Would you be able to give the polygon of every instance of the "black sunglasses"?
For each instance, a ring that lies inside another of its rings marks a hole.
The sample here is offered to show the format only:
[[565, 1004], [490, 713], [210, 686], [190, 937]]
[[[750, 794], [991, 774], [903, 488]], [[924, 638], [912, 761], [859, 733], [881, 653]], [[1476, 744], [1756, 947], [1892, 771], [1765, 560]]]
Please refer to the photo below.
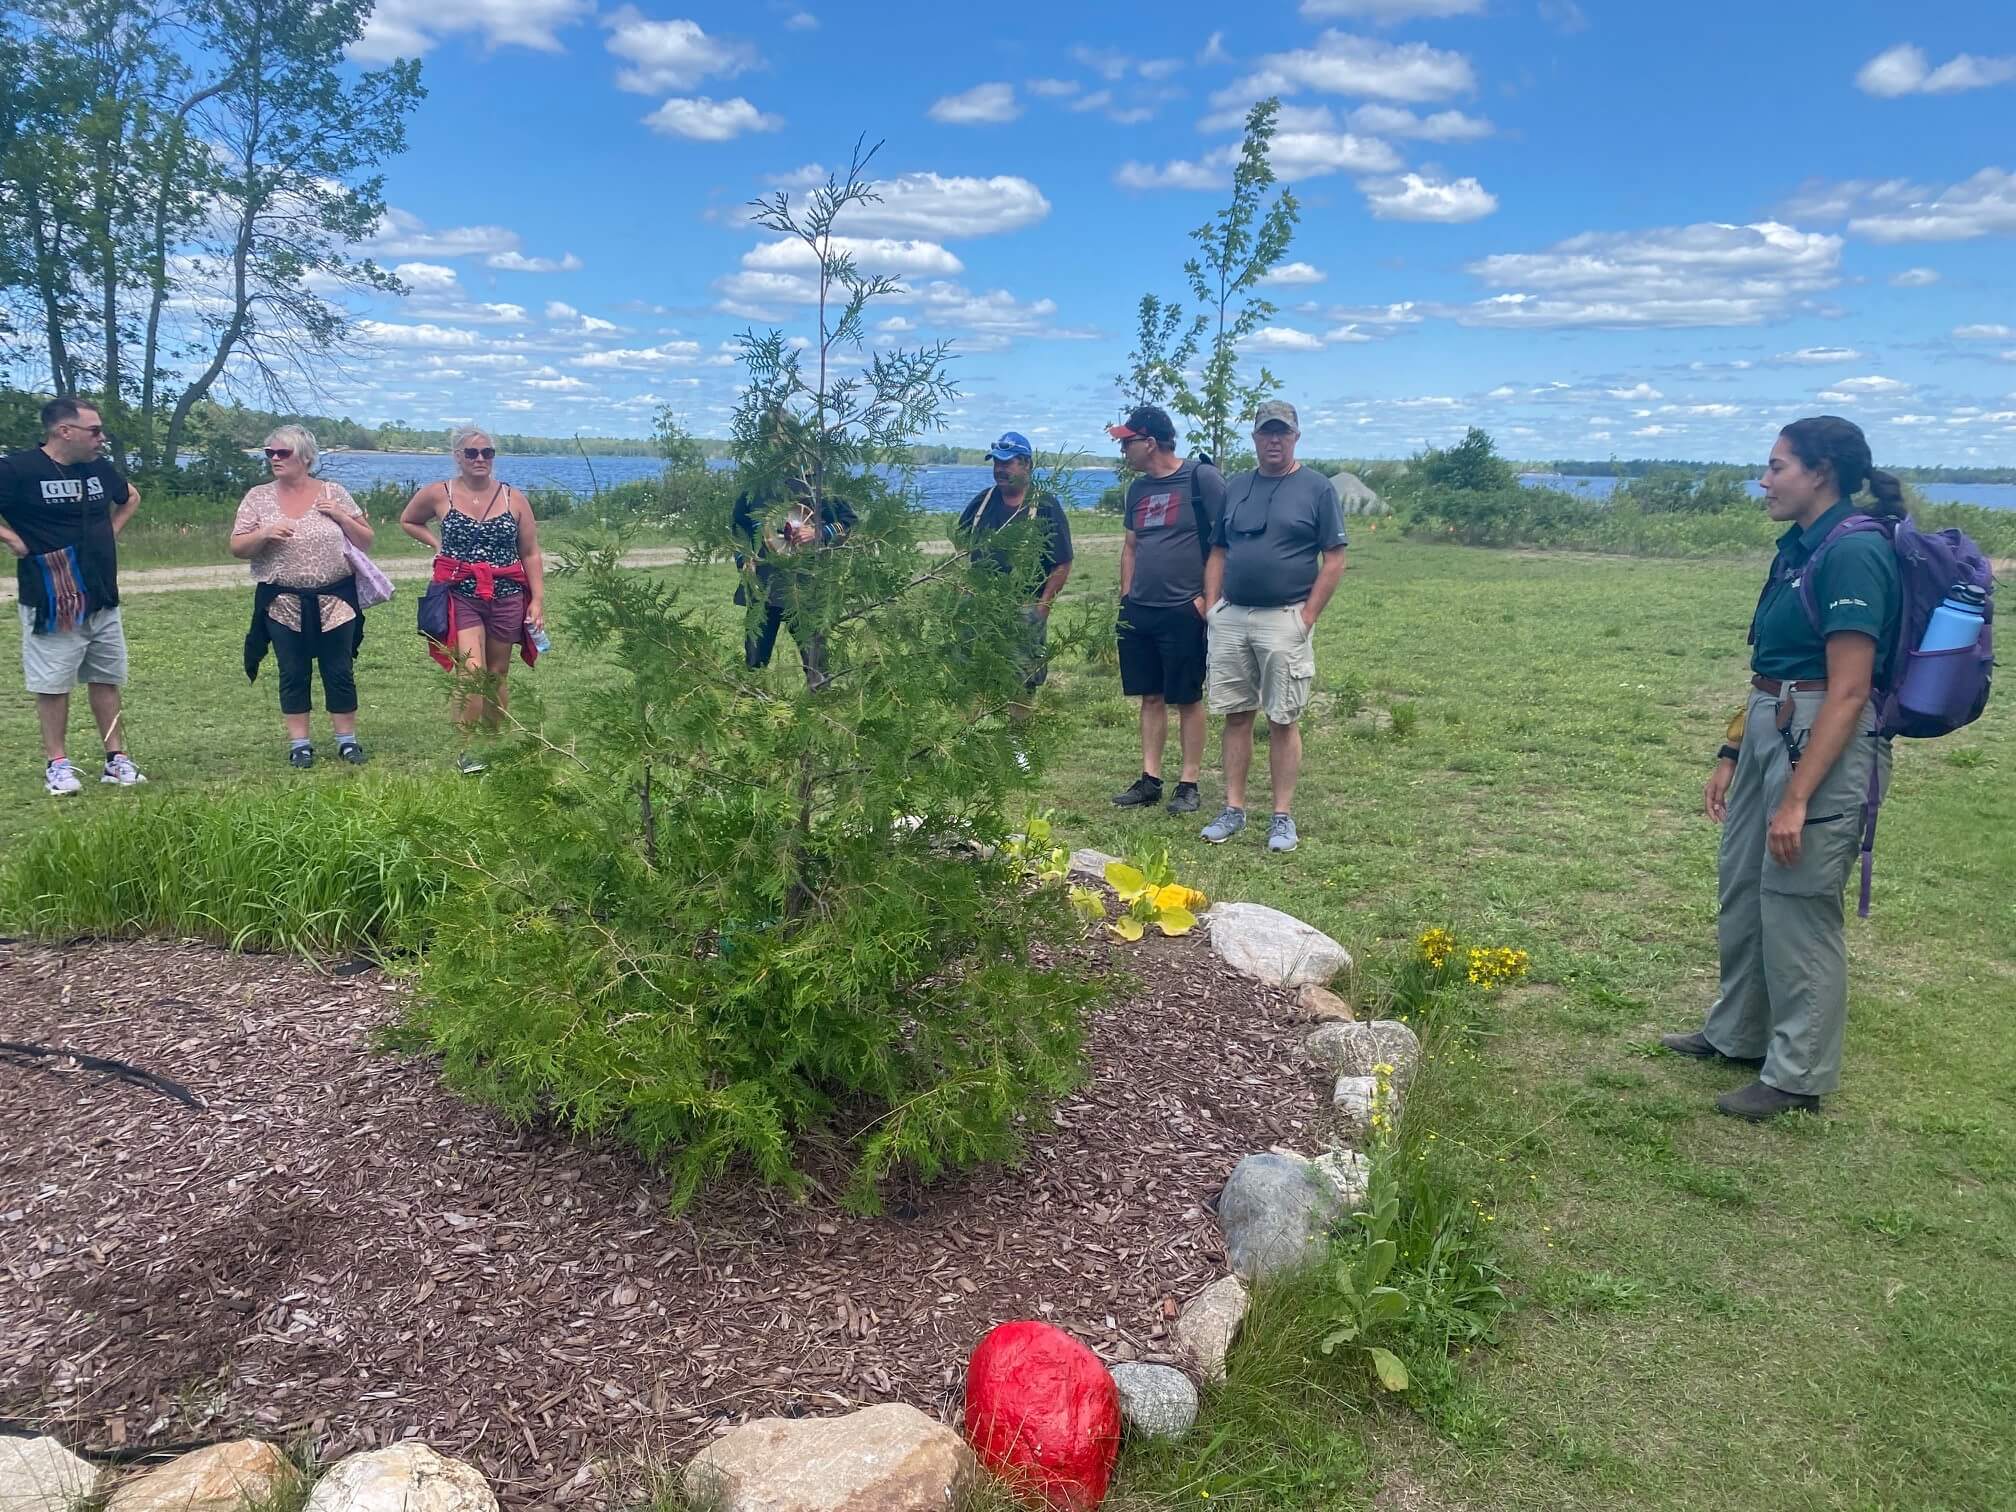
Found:
[[284, 460], [294, 455], [292, 448], [282, 448], [268, 447], [263, 449], [265, 456], [270, 460]]
[[475, 448], [471, 447], [464, 447], [460, 453], [467, 460], [492, 460], [496, 455], [496, 449], [492, 447]]

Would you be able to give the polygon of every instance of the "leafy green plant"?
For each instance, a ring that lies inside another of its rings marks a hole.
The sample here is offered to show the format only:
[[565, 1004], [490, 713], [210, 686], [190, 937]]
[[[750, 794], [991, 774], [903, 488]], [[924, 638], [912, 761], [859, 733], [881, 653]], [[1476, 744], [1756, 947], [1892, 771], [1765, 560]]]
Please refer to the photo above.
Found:
[[1196, 911], [1209, 903], [1204, 893], [1175, 882], [1166, 847], [1140, 863], [1121, 861], [1107, 863], [1104, 876], [1123, 904], [1123, 913], [1109, 926], [1114, 934], [1125, 941], [1139, 941], [1151, 925], [1167, 936], [1183, 935], [1196, 926]]
[[1409, 1372], [1397, 1354], [1373, 1340], [1403, 1328], [1410, 1309], [1409, 1299], [1400, 1288], [1386, 1284], [1398, 1258], [1398, 1245], [1392, 1236], [1400, 1208], [1393, 1168], [1394, 1153], [1389, 1143], [1381, 1138], [1368, 1155], [1370, 1170], [1365, 1208], [1353, 1214], [1355, 1241], [1332, 1260], [1336, 1309], [1318, 1347], [1326, 1358], [1342, 1347], [1363, 1355], [1381, 1389], [1402, 1393], [1409, 1387]]

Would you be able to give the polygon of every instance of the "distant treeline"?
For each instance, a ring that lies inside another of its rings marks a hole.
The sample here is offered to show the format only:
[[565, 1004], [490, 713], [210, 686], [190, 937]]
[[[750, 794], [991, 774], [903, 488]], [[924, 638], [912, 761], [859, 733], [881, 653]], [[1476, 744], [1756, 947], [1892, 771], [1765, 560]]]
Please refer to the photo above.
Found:
[[[1567, 476], [1637, 478], [1659, 473], [1684, 472], [1700, 476], [1719, 470], [1759, 471], [1757, 463], [1736, 464], [1675, 459], [1609, 459], [1602, 460], [1570, 459], [1520, 461], [1514, 464], [1521, 472], [1550, 472]], [[2016, 483], [2016, 467], [1892, 466], [1887, 469], [1903, 480], [1915, 483], [1990, 484]]]

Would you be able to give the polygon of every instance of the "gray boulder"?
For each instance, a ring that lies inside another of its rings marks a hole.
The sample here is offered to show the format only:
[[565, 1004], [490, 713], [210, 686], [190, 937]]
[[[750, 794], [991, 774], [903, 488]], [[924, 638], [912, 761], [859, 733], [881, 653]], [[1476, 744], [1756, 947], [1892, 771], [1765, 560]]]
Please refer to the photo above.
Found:
[[1275, 1274], [1300, 1269], [1321, 1260], [1327, 1252], [1330, 1230], [1345, 1214], [1337, 1194], [1308, 1161], [1297, 1156], [1271, 1153], [1245, 1156], [1235, 1168], [1218, 1199], [1217, 1216], [1226, 1241], [1228, 1261], [1234, 1274], [1254, 1283]]
[[1356, 1078], [1374, 1076], [1378, 1065], [1391, 1065], [1393, 1086], [1403, 1097], [1418, 1065], [1421, 1049], [1419, 1040], [1410, 1027], [1393, 1020], [1322, 1022], [1305, 1038], [1305, 1051], [1315, 1063], [1338, 1075]]
[[1291, 915], [1263, 905], [1236, 902], [1217, 904], [1208, 913], [1210, 947], [1232, 968], [1268, 984], [1293, 988], [1312, 982], [1321, 986], [1352, 967], [1351, 954], [1336, 940]]
[[31, 1438], [0, 1437], [0, 1512], [70, 1512], [93, 1494], [99, 1472], [51, 1436]]
[[1342, 511], [1346, 516], [1382, 516], [1391, 514], [1391, 507], [1359, 477], [1346, 469], [1330, 476], [1338, 495]]
[[1194, 1425], [1200, 1404], [1195, 1386], [1183, 1372], [1164, 1365], [1129, 1362], [1113, 1366], [1110, 1372], [1119, 1393], [1122, 1421], [1128, 1433], [1138, 1436], [1179, 1439]]
[[1236, 1275], [1221, 1277], [1185, 1304], [1173, 1328], [1178, 1343], [1197, 1364], [1206, 1380], [1222, 1382], [1225, 1378], [1228, 1352], [1242, 1325], [1249, 1306], [1249, 1295], [1243, 1282]]

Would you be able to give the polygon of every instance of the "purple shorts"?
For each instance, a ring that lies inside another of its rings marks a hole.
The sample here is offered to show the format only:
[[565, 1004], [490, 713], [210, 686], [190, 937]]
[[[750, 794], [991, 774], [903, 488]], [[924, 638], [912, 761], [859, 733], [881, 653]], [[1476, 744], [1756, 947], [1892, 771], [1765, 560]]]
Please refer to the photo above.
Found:
[[479, 623], [483, 626], [487, 639], [512, 645], [520, 642], [528, 604], [527, 596], [523, 593], [499, 594], [488, 600], [473, 595], [451, 594], [454, 607], [454, 623], [458, 632]]

